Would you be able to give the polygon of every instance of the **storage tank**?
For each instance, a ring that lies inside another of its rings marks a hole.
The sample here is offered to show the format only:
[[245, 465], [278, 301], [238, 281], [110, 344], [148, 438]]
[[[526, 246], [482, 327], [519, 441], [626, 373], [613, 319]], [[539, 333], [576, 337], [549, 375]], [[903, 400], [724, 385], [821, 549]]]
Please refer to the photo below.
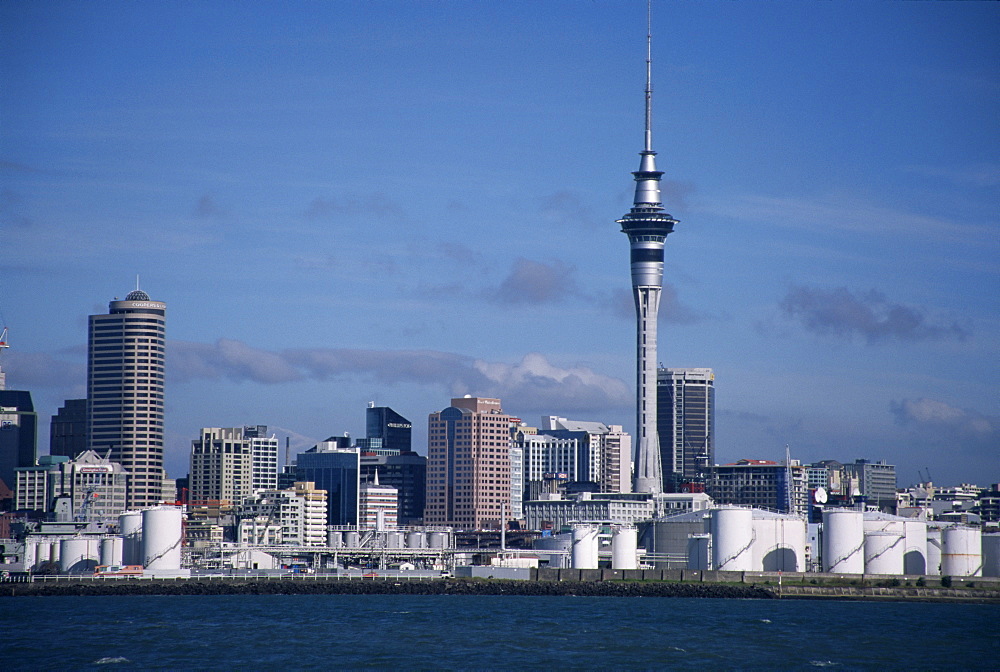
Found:
[[982, 571], [981, 531], [977, 528], [955, 525], [944, 529], [942, 535], [942, 561], [941, 574], [947, 576], [980, 576]]
[[393, 531], [386, 534], [386, 547], [392, 549], [399, 549], [404, 547], [405, 543], [405, 533], [397, 531]]
[[920, 520], [907, 520], [904, 524], [905, 529], [904, 574], [911, 575], [922, 575], [927, 573], [927, 522]]
[[707, 509], [676, 514], [653, 520], [646, 528], [642, 535], [640, 545], [645, 547], [646, 551], [644, 562], [653, 564], [657, 569], [680, 569], [688, 567], [688, 540], [691, 535], [710, 533], [710, 513]]
[[627, 526], [623, 526], [614, 529], [612, 537], [612, 569], [638, 569], [637, 543], [637, 531], [635, 527]]
[[123, 540], [122, 555], [122, 563], [126, 565], [143, 565], [142, 550], [142, 511], [128, 511], [119, 515], [119, 526], [120, 534]]
[[141, 512], [142, 528], [142, 563], [145, 568], [152, 570], [179, 570], [181, 566], [182, 526], [182, 512], [179, 507], [167, 506], [148, 508]]
[[926, 574], [936, 576], [941, 574], [942, 546], [942, 529], [938, 527], [934, 527], [928, 526], [927, 533]]
[[81, 537], [68, 538], [60, 541], [60, 571], [65, 574], [73, 574], [92, 573], [98, 564], [99, 552], [97, 540]]
[[755, 571], [786, 571], [790, 572], [805, 571], [807, 525], [804, 518], [788, 514], [781, 514], [763, 510], [753, 509], [753, 521], [752, 568]]
[[50, 544], [49, 561], [55, 563], [60, 563], [61, 553], [61, 544], [58, 540]]
[[713, 569], [721, 571], [751, 571], [753, 567], [753, 513], [751, 509], [739, 507], [724, 507], [711, 510], [711, 528], [713, 552]]
[[862, 511], [848, 509], [826, 509], [823, 513], [823, 568], [825, 572], [836, 573], [864, 574], [864, 528]]
[[893, 575], [899, 575], [903, 573], [903, 563], [905, 536], [899, 531], [895, 529], [891, 531], [874, 531], [866, 533], [864, 551], [865, 573], [870, 574]]
[[440, 531], [434, 531], [436, 532], [431, 532], [427, 535], [429, 548], [436, 549], [445, 549], [448, 545], [448, 533]]
[[406, 542], [407, 547], [413, 549], [419, 549], [426, 548], [426, 537], [424, 533], [419, 531], [411, 531], [407, 533]]
[[340, 531], [328, 530], [327, 533], [327, 546], [331, 548], [341, 548], [343, 545], [343, 537]]
[[687, 568], [693, 570], [707, 570], [711, 569], [711, 557], [710, 553], [711, 549], [711, 534], [693, 534], [688, 537], [688, 557]]
[[360, 534], [356, 531], [345, 531], [343, 534], [344, 547], [352, 549], [360, 548]]
[[572, 530], [572, 569], [598, 569], [598, 528], [588, 525], [575, 525]]
[[113, 565], [122, 565], [123, 539], [119, 536], [107, 537], [100, 540], [100, 564], [108, 566]]
[[1000, 577], [1000, 533], [983, 534], [981, 539], [983, 566], [982, 576], [987, 577]]

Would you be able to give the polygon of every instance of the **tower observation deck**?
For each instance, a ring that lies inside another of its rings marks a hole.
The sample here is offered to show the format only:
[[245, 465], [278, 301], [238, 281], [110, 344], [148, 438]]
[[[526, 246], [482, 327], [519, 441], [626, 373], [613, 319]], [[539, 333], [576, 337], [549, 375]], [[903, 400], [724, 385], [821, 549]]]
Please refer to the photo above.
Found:
[[636, 183], [633, 207], [617, 222], [629, 239], [631, 274], [637, 321], [637, 388], [636, 461], [633, 488], [635, 492], [662, 493], [662, 470], [657, 427], [657, 320], [662, 287], [665, 239], [678, 222], [662, 208], [659, 184], [663, 171], [657, 171], [651, 137], [651, 29], [647, 35], [645, 107], [645, 144], [638, 170], [632, 173]]

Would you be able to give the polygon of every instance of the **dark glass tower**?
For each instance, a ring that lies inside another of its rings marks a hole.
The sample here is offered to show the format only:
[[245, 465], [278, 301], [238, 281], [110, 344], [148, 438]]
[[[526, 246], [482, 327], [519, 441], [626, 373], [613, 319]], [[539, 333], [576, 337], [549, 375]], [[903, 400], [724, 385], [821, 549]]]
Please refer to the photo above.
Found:
[[663, 470], [663, 483], [665, 492], [677, 492], [701, 489], [715, 459], [714, 430], [714, 374], [711, 368], [664, 368], [658, 370], [658, 428]]
[[30, 391], [0, 390], [0, 478], [11, 491], [15, 489], [15, 469], [23, 467], [34, 467], [37, 455], [37, 414], [34, 409]]
[[[380, 449], [387, 452], [381, 454], [403, 454], [411, 451], [411, 441], [412, 425], [410, 421], [389, 407], [377, 407], [371, 404], [366, 410], [366, 426], [367, 448], [376, 449], [376, 443], [380, 443]], [[372, 439], [379, 439], [379, 442], [373, 442]]]
[[74, 458], [86, 450], [88, 446], [87, 433], [87, 399], [68, 399], [52, 418], [50, 426], [50, 454]]

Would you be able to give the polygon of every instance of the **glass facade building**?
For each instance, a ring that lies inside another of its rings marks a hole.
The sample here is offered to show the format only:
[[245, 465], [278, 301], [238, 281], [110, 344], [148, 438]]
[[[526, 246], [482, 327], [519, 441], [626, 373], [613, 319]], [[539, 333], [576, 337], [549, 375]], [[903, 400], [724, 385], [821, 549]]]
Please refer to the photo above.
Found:
[[663, 489], [666, 493], [700, 489], [715, 459], [714, 428], [714, 371], [709, 368], [660, 368], [658, 372], [657, 395], [657, 421], [663, 478]]

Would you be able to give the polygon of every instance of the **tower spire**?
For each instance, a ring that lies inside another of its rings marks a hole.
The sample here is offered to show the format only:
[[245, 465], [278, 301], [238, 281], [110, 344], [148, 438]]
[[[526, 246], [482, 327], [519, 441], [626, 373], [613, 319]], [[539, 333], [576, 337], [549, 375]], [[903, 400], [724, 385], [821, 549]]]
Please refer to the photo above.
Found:
[[662, 493], [662, 460], [657, 427], [657, 323], [662, 283], [664, 241], [677, 222], [663, 210], [660, 195], [659, 183], [663, 173], [657, 170], [652, 146], [651, 7], [650, 0], [647, 5], [647, 36], [644, 149], [640, 154], [640, 168], [633, 173], [636, 184], [634, 203], [630, 211], [617, 221], [629, 238], [631, 251], [631, 273], [637, 321], [637, 390], [636, 394], [637, 440], [634, 492]]
[[647, 9], [647, 47], [646, 70], [645, 107], [645, 152], [652, 152], [651, 114], [652, 106], [651, 53], [651, 0], [648, 0]]

